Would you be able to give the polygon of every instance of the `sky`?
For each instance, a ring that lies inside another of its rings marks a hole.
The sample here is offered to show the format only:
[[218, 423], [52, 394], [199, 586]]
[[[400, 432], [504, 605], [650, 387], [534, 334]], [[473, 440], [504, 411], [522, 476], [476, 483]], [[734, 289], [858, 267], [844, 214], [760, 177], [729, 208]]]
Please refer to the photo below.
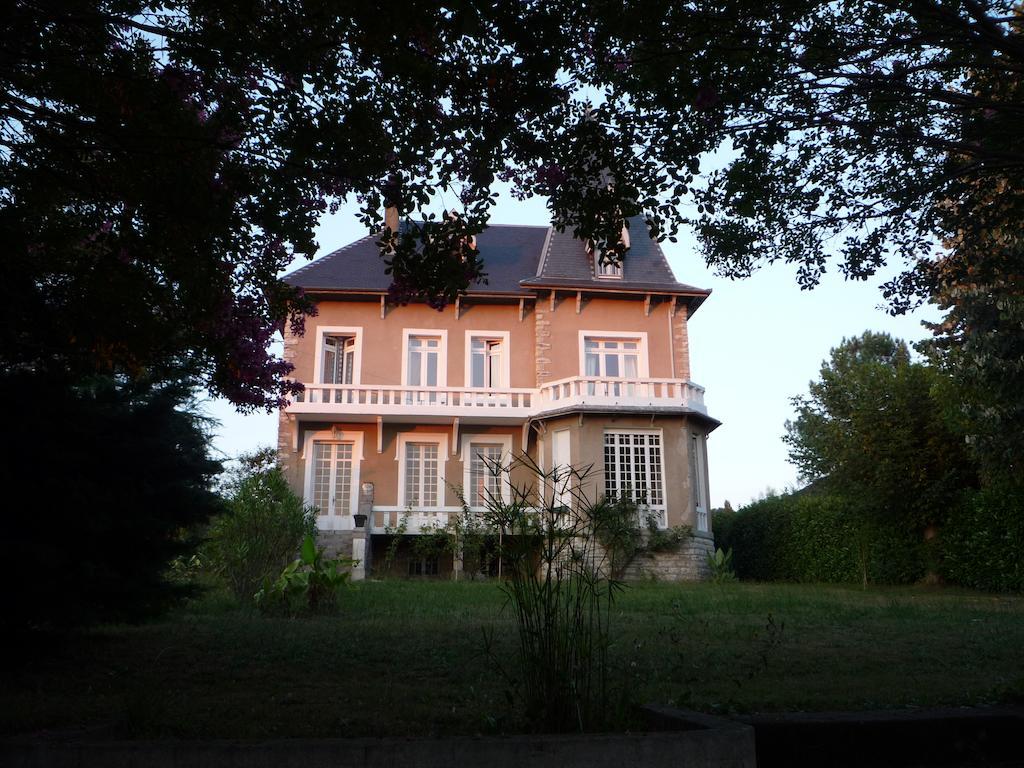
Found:
[[[768, 266], [743, 281], [720, 278], [705, 266], [694, 239], [681, 234], [678, 243], [661, 243], [678, 281], [713, 290], [711, 295], [689, 321], [691, 379], [706, 388], [705, 401], [709, 414], [723, 423], [708, 439], [708, 459], [712, 507], [722, 506], [727, 499], [736, 508], [772, 492], [800, 486], [795, 468], [787, 460], [787, 450], [782, 440], [786, 420], [794, 416], [790, 398], [807, 392], [809, 382], [817, 378], [822, 362], [844, 337], [858, 336], [866, 330], [883, 331], [912, 343], [929, 335], [921, 320], [936, 320], [940, 315], [930, 305], [902, 317], [890, 317], [884, 310], [879, 286], [889, 274], [864, 282], [844, 281], [834, 268], [813, 291], [801, 291], [796, 283], [795, 268], [779, 264]], [[277, 414], [238, 414], [225, 400], [207, 400], [206, 412], [220, 423], [214, 433], [214, 449], [223, 460], [276, 442]], [[367, 234], [355, 216], [355, 204], [324, 218], [318, 231], [319, 257]], [[543, 199], [515, 201], [504, 192], [490, 217], [494, 224], [546, 224], [550, 220]], [[292, 268], [308, 263], [305, 258], [298, 258]]]

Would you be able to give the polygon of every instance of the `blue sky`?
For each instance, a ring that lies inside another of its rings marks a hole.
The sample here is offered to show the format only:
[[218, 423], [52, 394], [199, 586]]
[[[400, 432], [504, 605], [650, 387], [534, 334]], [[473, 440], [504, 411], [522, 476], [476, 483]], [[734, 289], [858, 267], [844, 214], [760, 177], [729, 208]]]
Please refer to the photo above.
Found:
[[[713, 506], [721, 506], [727, 498], [736, 507], [764, 495], [770, 489], [779, 490], [798, 485], [796, 471], [789, 463], [782, 439], [785, 421], [793, 415], [789, 398], [806, 392], [808, 382], [817, 377], [821, 363], [842, 338], [857, 335], [866, 330], [886, 331], [911, 343], [928, 335], [920, 321], [938, 319], [938, 313], [929, 305], [906, 317], [890, 317], [880, 306], [882, 301], [878, 286], [885, 276], [863, 283], [846, 282], [837, 274], [829, 274], [813, 291], [801, 291], [796, 284], [794, 268], [776, 263], [739, 282], [717, 277], [705, 266], [692, 238], [680, 237], [678, 243], [661, 244], [679, 281], [714, 290], [689, 323], [692, 379], [705, 387], [709, 413], [723, 422], [708, 441], [711, 500]], [[276, 444], [277, 416], [260, 413], [241, 416], [226, 402], [209, 400], [206, 411], [221, 423], [215, 431], [214, 448], [223, 459], [262, 446]], [[351, 205], [324, 219], [319, 230], [320, 256], [365, 235]], [[549, 221], [543, 200], [516, 201], [503, 194], [495, 208], [491, 221], [506, 224], [543, 224]], [[308, 262], [298, 259], [295, 268]]]

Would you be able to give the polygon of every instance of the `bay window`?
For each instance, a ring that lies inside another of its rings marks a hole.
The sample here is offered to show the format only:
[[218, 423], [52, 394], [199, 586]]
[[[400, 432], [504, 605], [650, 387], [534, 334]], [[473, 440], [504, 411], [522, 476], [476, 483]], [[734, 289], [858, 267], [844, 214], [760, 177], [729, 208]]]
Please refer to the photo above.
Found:
[[665, 512], [664, 475], [662, 459], [662, 437], [660, 432], [646, 431], [606, 431], [604, 437], [605, 496], [609, 498], [627, 498], [640, 505], [649, 507], [658, 517], [660, 526], [666, 525]]

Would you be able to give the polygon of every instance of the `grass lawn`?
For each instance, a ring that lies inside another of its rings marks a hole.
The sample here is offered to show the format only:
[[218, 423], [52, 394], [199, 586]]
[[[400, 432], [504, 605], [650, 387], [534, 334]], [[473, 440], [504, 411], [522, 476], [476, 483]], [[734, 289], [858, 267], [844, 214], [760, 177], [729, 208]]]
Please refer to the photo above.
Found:
[[[5, 734], [86, 728], [113, 737], [259, 737], [489, 733], [518, 728], [507, 699], [509, 683], [484, 652], [482, 627], [494, 628], [495, 653], [514, 676], [515, 632], [496, 584], [393, 581], [358, 584], [346, 592], [339, 616], [306, 620], [268, 619], [236, 609], [221, 595], [211, 594], [163, 620], [141, 626], [107, 626], [56, 644], [6, 656], [0, 702], [0, 731]], [[1024, 689], [1024, 598], [988, 595], [944, 588], [871, 588], [793, 585], [650, 584], [632, 585], [617, 602], [613, 657], [633, 700], [715, 711], [825, 710], [971, 704], [1019, 697]]]

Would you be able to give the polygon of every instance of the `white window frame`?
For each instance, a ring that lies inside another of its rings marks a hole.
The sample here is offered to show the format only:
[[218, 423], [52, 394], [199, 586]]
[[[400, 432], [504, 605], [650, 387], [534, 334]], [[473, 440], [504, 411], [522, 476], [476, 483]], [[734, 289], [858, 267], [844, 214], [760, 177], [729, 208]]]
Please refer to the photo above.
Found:
[[510, 331], [466, 330], [465, 338], [464, 387], [473, 389], [472, 378], [472, 343], [474, 339], [481, 339], [489, 341], [500, 341], [502, 346], [501, 374], [501, 380], [497, 386], [493, 384], [487, 389], [501, 389], [510, 387], [510, 376], [511, 364], [510, 335]]
[[[634, 341], [638, 342], [638, 378], [649, 378], [648, 336], [647, 332], [640, 331], [632, 332], [588, 330], [580, 330], [578, 334], [579, 372], [581, 377], [586, 377], [586, 356], [585, 343], [587, 339], [601, 340]], [[604, 378], [615, 378], [629, 380], [621, 377], [601, 377]]]
[[[622, 428], [620, 429], [604, 429], [602, 436], [602, 473], [605, 477], [605, 492], [607, 492], [607, 480], [606, 476], [607, 466], [604, 459], [605, 439], [606, 435], [626, 435], [631, 436], [639, 434], [652, 435], [657, 435], [659, 439], [660, 475], [661, 485], [660, 491], [662, 499], [660, 504], [652, 504], [645, 502], [644, 507], [658, 514], [658, 525], [663, 528], [667, 526], [667, 512], [669, 503], [668, 488], [666, 473], [666, 447], [663, 429]], [[617, 481], [616, 485], [622, 490], [622, 483]], [[635, 452], [632, 458], [635, 462]], [[616, 462], [619, 457], [616, 453]], [[650, 474], [648, 465], [648, 477]]]
[[691, 497], [694, 501], [694, 512], [697, 531], [705, 533], [709, 531], [709, 493], [706, 468], [706, 435], [700, 432], [692, 431], [690, 435], [690, 441], [689, 448], [692, 453], [692, 465], [693, 473], [690, 479], [691, 483], [695, 480], [697, 484], [696, 490], [691, 487]]
[[424, 506], [418, 510], [434, 513], [448, 511], [445, 506], [446, 472], [446, 464], [449, 457], [448, 452], [448, 435], [444, 433], [431, 433], [403, 432], [398, 434], [396, 444], [396, 455], [395, 459], [398, 464], [398, 487], [397, 500], [399, 508], [406, 509], [406, 443], [436, 443], [438, 447], [437, 505], [428, 507]]
[[361, 384], [361, 364], [363, 331], [363, 327], [347, 326], [317, 326], [315, 338], [316, 343], [314, 363], [313, 380], [313, 385], [323, 385], [323, 359], [326, 336], [353, 336], [355, 340], [354, 347], [354, 359], [352, 381], [352, 387]]
[[317, 515], [317, 527], [321, 530], [351, 530], [355, 528], [353, 517], [358, 511], [360, 488], [360, 470], [363, 459], [364, 432], [358, 431], [322, 430], [308, 433], [304, 436], [302, 457], [305, 462], [304, 483], [304, 502], [312, 506], [313, 501], [314, 443], [342, 444], [347, 443], [353, 444], [350, 507], [347, 514], [329, 514]]
[[[431, 337], [439, 339], [438, 367], [437, 387], [447, 387], [447, 330], [408, 328], [403, 328], [403, 337], [401, 353], [401, 387], [408, 387], [415, 386], [408, 383], [408, 373], [409, 341], [411, 337]], [[429, 385], [414, 385], [418, 388], [428, 388]]]
[[[502, 445], [501, 460], [503, 466], [507, 466], [511, 460], [513, 440], [511, 435], [473, 434], [463, 434], [461, 438], [460, 457], [463, 463], [463, 492], [466, 496], [471, 483], [472, 443]], [[502, 499], [506, 503], [511, 503], [511, 489], [507, 478], [502, 476], [500, 486]], [[486, 508], [481, 505], [470, 505], [471, 511], [482, 511]], [[467, 505], [471, 498], [467, 496]]]
[[[606, 264], [602, 263], [600, 254], [595, 251], [593, 256], [594, 264], [594, 273], [596, 278], [602, 280], [623, 280], [623, 263], [621, 258], [616, 264]], [[601, 271], [603, 270], [613, 270], [611, 271]]]
[[[552, 465], [551, 484], [552, 504], [557, 507], [562, 506], [571, 507], [573, 499], [572, 494], [573, 479], [571, 474], [572, 460], [572, 437], [570, 429], [566, 428], [551, 431], [551, 445]], [[567, 463], [558, 463], [556, 455], [556, 439], [557, 435], [565, 435], [566, 445]], [[568, 467], [569, 477], [557, 476], [561, 467]]]

